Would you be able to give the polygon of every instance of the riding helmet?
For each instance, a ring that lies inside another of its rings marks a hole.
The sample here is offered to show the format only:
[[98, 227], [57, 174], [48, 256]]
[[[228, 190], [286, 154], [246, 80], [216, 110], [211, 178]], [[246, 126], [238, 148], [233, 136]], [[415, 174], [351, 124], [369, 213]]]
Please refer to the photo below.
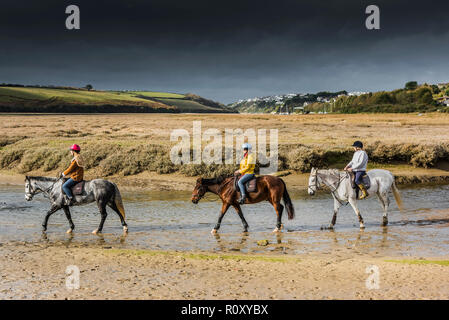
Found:
[[76, 144], [73, 144], [70, 148], [70, 150], [77, 152], [80, 152], [81, 150], [80, 146]]
[[252, 148], [251, 144], [247, 143], [243, 143], [245, 144], [242, 144], [242, 149], [248, 149], [248, 150], [252, 149]]
[[363, 148], [363, 143], [360, 141], [355, 141], [352, 146], [354, 147]]

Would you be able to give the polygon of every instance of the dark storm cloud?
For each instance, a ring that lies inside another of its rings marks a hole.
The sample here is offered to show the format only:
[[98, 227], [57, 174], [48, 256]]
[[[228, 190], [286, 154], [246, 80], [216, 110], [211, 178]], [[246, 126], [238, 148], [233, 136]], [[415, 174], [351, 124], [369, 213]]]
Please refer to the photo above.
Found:
[[[193, 92], [224, 102], [230, 102], [240, 98], [288, 92], [312, 92], [324, 90], [377, 90], [398, 87], [410, 79], [431, 82], [448, 81], [449, 66], [446, 61], [449, 51], [449, 22], [447, 18], [449, 3], [441, 1], [427, 1], [419, 4], [408, 1], [291, 1], [134, 1], [19, 1], [2, 5], [0, 16], [0, 82], [78, 85], [89, 83], [100, 89], [142, 89], [181, 92]], [[381, 11], [381, 30], [366, 31], [364, 10], [368, 4], [377, 4]], [[81, 12], [81, 30], [69, 31], [65, 29], [65, 7], [71, 4], [79, 5]]]

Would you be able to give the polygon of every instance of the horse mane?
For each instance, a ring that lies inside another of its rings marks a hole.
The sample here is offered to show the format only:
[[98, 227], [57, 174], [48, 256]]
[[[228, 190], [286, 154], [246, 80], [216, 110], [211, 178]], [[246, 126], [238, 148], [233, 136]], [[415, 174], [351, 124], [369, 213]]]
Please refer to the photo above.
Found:
[[336, 175], [339, 175], [341, 171], [337, 169], [328, 169], [329, 173]]
[[202, 184], [207, 186], [212, 185], [216, 185], [216, 184], [220, 185], [221, 184], [228, 178], [230, 178], [230, 176], [222, 175], [215, 178], [209, 178], [211, 179], [203, 178], [202, 180]]
[[33, 176], [26, 176], [25, 180], [31, 180], [47, 182], [54, 182], [58, 179], [57, 178], [49, 177]]
[[319, 169], [320, 172], [323, 172], [328, 173], [332, 175], [339, 175], [341, 171], [337, 169]]

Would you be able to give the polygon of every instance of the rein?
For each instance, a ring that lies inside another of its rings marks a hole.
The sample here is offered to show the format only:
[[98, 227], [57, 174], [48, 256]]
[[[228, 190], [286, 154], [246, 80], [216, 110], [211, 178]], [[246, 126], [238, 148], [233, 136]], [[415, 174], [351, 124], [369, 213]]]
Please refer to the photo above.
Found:
[[60, 176], [50, 187], [44, 190], [41, 186], [40, 187], [36, 181], [35, 184], [38, 188], [39, 189], [34, 188], [32, 184], [31, 184], [30, 188], [32, 189], [30, 193], [34, 196], [35, 195], [39, 193], [38, 191], [40, 191], [43, 193], [44, 197], [49, 198], [49, 193], [48, 195], [49, 190], [53, 189], [54, 185], [62, 178]]
[[[350, 202], [343, 203], [336, 194], [336, 192], [340, 185], [342, 181], [346, 179], [349, 175], [347, 171], [346, 173], [342, 178], [339, 172], [339, 181], [333, 191], [331, 187], [332, 186], [327, 186], [331, 188], [331, 193], [336, 200], [341, 204], [339, 205], [346, 205]], [[315, 176], [316, 177], [315, 182], [315, 188], [319, 190], [320, 186], [318, 186], [318, 171], [317, 169]]]
[[337, 185], [334, 190], [331, 190], [331, 192], [334, 197], [340, 204], [341, 205], [347, 205], [349, 203], [348, 201], [344, 204], [337, 196], [335, 193], [336, 191], [339, 187], [342, 181], [346, 179], [348, 177], [348, 173], [345, 174], [342, 179], [339, 173], [339, 179], [340, 179]]
[[[217, 195], [221, 193], [222, 189], [231, 182], [233, 181], [232, 179], [228, 181], [224, 181], [228, 178], [233, 177], [233, 175], [228, 175], [230, 176], [225, 177], [223, 181], [219, 184], [217, 183], [218, 186]], [[196, 196], [198, 197], [198, 201], [199, 201], [204, 198], [205, 198], [206, 194], [208, 191], [211, 192], [208, 189], [208, 185], [202, 185], [203, 188], [205, 188], [205, 191], [203, 195], [200, 195], [199, 192]]]

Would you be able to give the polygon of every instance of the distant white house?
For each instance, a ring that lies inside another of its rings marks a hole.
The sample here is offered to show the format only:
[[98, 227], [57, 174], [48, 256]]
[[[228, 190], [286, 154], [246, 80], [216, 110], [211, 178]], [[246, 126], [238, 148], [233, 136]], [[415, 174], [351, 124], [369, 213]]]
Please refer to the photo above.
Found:
[[348, 96], [359, 96], [364, 94], [368, 94], [370, 92], [366, 92], [356, 91], [354, 92], [350, 92], [349, 91]]

